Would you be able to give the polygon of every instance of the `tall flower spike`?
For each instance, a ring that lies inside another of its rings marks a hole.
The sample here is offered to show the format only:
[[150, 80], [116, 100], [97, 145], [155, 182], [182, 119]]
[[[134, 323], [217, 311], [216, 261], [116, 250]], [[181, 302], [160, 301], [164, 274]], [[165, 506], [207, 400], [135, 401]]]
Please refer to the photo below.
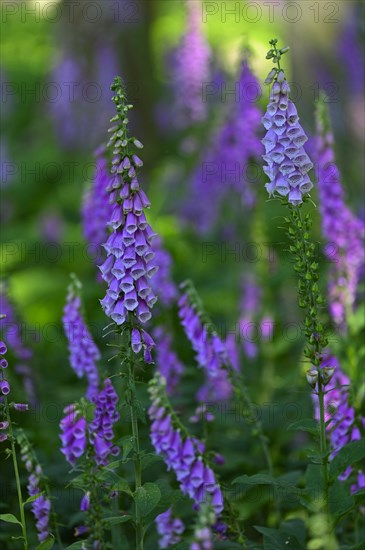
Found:
[[95, 406], [94, 417], [88, 428], [90, 442], [93, 446], [95, 454], [95, 460], [97, 465], [107, 465], [109, 456], [118, 456], [120, 449], [113, 445], [112, 441], [114, 437], [113, 426], [119, 419], [119, 413], [116, 409], [118, 397], [109, 378], [104, 381], [104, 387], [93, 399]]
[[64, 311], [63, 321], [64, 329], [68, 342], [69, 356], [70, 364], [78, 377], [86, 376], [88, 383], [88, 387], [86, 397], [90, 399], [98, 392], [99, 376], [98, 369], [96, 364], [100, 357], [100, 353], [94, 342], [85, 322], [81, 312], [81, 305], [80, 290], [81, 284], [74, 275], [73, 280], [68, 289], [67, 302]]
[[[355, 301], [360, 272], [365, 261], [364, 242], [365, 232], [363, 223], [356, 217], [346, 205], [344, 199], [344, 193], [341, 183], [340, 174], [335, 162], [333, 147], [334, 140], [330, 125], [329, 115], [324, 93], [317, 104], [317, 113], [316, 162], [318, 166], [318, 185], [321, 211], [322, 215], [322, 230], [324, 238], [332, 245], [324, 250], [331, 262], [329, 289], [329, 298], [331, 314], [336, 324], [343, 327], [346, 323], [346, 312], [351, 310]], [[332, 250], [335, 249], [335, 258]]]
[[165, 392], [165, 380], [157, 373], [150, 383], [149, 390], [152, 404], [148, 411], [151, 421], [151, 441], [157, 454], [161, 455], [168, 468], [173, 470], [180, 484], [181, 491], [193, 499], [195, 508], [199, 508], [203, 502], [210, 502], [214, 511], [217, 515], [223, 511], [223, 495], [220, 487], [216, 480], [214, 472], [203, 460], [204, 444], [198, 440], [182, 433], [176, 425], [176, 418], [172, 415]]
[[196, 360], [198, 364], [204, 371], [206, 380], [203, 386], [198, 391], [197, 397], [200, 402], [213, 401], [220, 401], [229, 398], [232, 394], [232, 389], [227, 370], [224, 366], [228, 364], [229, 358], [225, 347], [219, 336], [215, 333], [210, 333], [208, 323], [203, 324], [199, 313], [190, 298], [188, 290], [181, 297], [179, 301], [179, 316], [187, 337], [191, 343], [196, 355]]
[[290, 99], [290, 87], [280, 66], [281, 56], [288, 51], [287, 47], [278, 50], [276, 45], [278, 40], [274, 39], [270, 43], [272, 47], [266, 57], [278, 64], [278, 68], [272, 69], [264, 83], [272, 85], [269, 104], [262, 121], [267, 132], [262, 141], [265, 147], [266, 153], [263, 158], [268, 165], [263, 168], [270, 180], [265, 186], [270, 196], [276, 193], [282, 196], [287, 196], [288, 202], [296, 206], [303, 202], [303, 197], [312, 189], [313, 185], [308, 175], [313, 165], [303, 147], [308, 138], [299, 122], [299, 118], [295, 105]]
[[[113, 211], [108, 224], [113, 230], [104, 246], [107, 252], [107, 259], [100, 267], [103, 278], [109, 285], [106, 295], [101, 303], [106, 314], [119, 326], [128, 321], [137, 326], [146, 323], [151, 317], [151, 310], [157, 299], [148, 281], [159, 268], [153, 260], [155, 254], [150, 245], [155, 234], [147, 222], [144, 210], [150, 206], [150, 202], [138, 182], [137, 173], [143, 162], [133, 150], [143, 147], [139, 141], [132, 137], [128, 137], [128, 112], [132, 107], [127, 101], [121, 78], [117, 76], [111, 88], [114, 93], [113, 99], [118, 113], [111, 120], [116, 124], [110, 128], [111, 136], [108, 145], [113, 147], [112, 174], [107, 190], [110, 194], [110, 202], [113, 206]], [[146, 361], [151, 362], [150, 352], [153, 341], [146, 331], [135, 328], [132, 347], [136, 354], [144, 347]]]

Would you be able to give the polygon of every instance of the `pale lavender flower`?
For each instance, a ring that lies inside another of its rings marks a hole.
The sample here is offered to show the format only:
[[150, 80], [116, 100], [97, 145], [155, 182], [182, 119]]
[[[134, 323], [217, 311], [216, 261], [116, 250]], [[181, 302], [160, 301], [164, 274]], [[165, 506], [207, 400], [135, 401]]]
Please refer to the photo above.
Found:
[[262, 121], [267, 132], [262, 141], [265, 147], [266, 154], [262, 157], [268, 165], [263, 168], [270, 180], [265, 186], [270, 196], [277, 194], [287, 197], [290, 204], [297, 205], [303, 203], [303, 197], [312, 189], [313, 185], [308, 175], [313, 165], [303, 146], [308, 139], [300, 123], [296, 107], [289, 97], [290, 88], [283, 71], [279, 71], [271, 88], [270, 101]]

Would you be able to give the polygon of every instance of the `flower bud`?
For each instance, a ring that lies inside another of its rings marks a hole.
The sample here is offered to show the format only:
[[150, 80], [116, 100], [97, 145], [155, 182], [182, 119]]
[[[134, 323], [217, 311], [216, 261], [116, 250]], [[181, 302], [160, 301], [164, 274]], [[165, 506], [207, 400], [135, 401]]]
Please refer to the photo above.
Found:
[[316, 369], [312, 368], [313, 369], [309, 369], [306, 373], [306, 378], [309, 385], [310, 385], [312, 389], [315, 389], [318, 379], [318, 372]]
[[325, 386], [330, 382], [333, 376], [335, 371], [335, 367], [323, 367], [320, 372], [320, 377], [321, 383]]

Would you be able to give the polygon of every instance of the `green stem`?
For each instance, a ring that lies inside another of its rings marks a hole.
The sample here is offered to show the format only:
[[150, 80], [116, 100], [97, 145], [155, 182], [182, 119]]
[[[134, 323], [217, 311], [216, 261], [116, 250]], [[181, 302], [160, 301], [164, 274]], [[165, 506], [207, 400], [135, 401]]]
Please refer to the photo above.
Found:
[[324, 401], [324, 393], [322, 385], [320, 378], [320, 374], [318, 371], [318, 394], [320, 413], [320, 448], [322, 464], [322, 472], [323, 484], [325, 507], [326, 513], [329, 514], [328, 505], [329, 500], [328, 497], [328, 471], [326, 451], [327, 451], [326, 434], [325, 418]]
[[9, 408], [8, 402], [5, 396], [5, 407], [7, 420], [9, 424], [9, 431], [11, 446], [12, 456], [16, 482], [18, 499], [22, 529], [22, 532], [24, 540], [24, 549], [27, 550], [28, 546], [27, 534], [25, 518], [20, 479], [15, 446], [15, 441], [13, 433], [12, 425]]
[[[129, 356], [129, 380], [130, 398], [129, 400], [132, 429], [132, 433], [134, 440], [134, 461], [135, 487], [136, 492], [142, 485], [141, 463], [140, 458], [139, 433], [137, 414], [135, 383], [135, 375], [134, 364], [130, 349]], [[136, 506], [136, 550], [143, 550], [144, 529], [142, 520], [139, 511], [137, 503]]]

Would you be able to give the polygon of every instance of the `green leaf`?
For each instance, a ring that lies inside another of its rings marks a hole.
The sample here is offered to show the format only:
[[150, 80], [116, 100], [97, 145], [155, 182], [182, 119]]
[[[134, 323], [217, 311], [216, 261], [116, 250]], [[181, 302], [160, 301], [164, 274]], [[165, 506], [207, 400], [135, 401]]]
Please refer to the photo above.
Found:
[[254, 526], [255, 529], [264, 536], [264, 550], [277, 550], [280, 548], [290, 550], [300, 550], [305, 548], [299, 543], [297, 538], [292, 534], [286, 533], [281, 530], [266, 528], [267, 527]]
[[82, 550], [84, 542], [82, 541], [79, 541], [75, 542], [69, 546], [66, 547], [66, 550]]
[[[234, 479], [232, 483], [235, 484], [239, 484], [244, 486], [267, 485], [272, 485], [286, 490], [296, 494], [300, 494], [301, 490], [293, 483], [286, 479], [287, 476], [283, 476], [275, 478], [267, 474], [258, 474], [250, 476], [246, 475], [240, 476]], [[297, 472], [291, 472], [290, 474], [297, 476]]]
[[103, 518], [103, 523], [107, 524], [109, 526], [113, 526], [118, 524], [127, 522], [133, 518], [129, 515], [122, 515], [120, 516], [115, 516], [111, 517]]
[[314, 419], [310, 418], [305, 418], [298, 421], [291, 423], [287, 428], [288, 431], [298, 431], [296, 430], [305, 431], [315, 436], [319, 434], [318, 428], [318, 424]]
[[305, 489], [302, 493], [301, 503], [309, 509], [313, 511], [317, 511], [322, 508], [324, 503], [323, 498], [323, 482], [321, 468], [321, 464], [309, 464], [306, 470], [305, 481]]
[[149, 466], [155, 463], [156, 462], [161, 462], [162, 460], [161, 456], [158, 455], [154, 453], [146, 453], [141, 456], [141, 466], [143, 470], [144, 470]]
[[355, 441], [351, 442], [342, 448], [329, 464], [329, 480], [332, 481], [336, 479], [348, 466], [352, 465], [356, 462], [362, 460], [365, 456], [365, 439]]
[[54, 545], [54, 538], [52, 535], [49, 537], [39, 545], [37, 546], [36, 550], [50, 550]]
[[156, 484], [149, 482], [140, 487], [136, 490], [134, 494], [134, 499], [139, 511], [142, 516], [145, 516], [155, 508], [159, 502], [161, 498], [161, 492], [159, 488]]
[[354, 501], [353, 497], [349, 494], [347, 489], [344, 484], [340, 480], [336, 479], [329, 487], [329, 508], [331, 513], [337, 520], [341, 519], [350, 512], [351, 512], [354, 506]]
[[116, 491], [123, 492], [128, 494], [132, 494], [132, 492], [128, 483], [125, 479], [120, 477], [115, 483], [113, 483], [110, 489], [114, 491]]
[[21, 522], [12, 514], [0, 514], [0, 520], [1, 520], [8, 523], [17, 524], [21, 526], [22, 526]]
[[123, 452], [122, 456], [122, 460], [125, 461], [129, 454], [132, 450], [134, 447], [134, 438], [131, 436], [125, 436], [120, 440], [120, 444], [122, 448]]
[[43, 492], [42, 492], [35, 495], [29, 497], [23, 504], [24, 507], [25, 505], [33, 502], [39, 498], [41, 495], [42, 497]]

